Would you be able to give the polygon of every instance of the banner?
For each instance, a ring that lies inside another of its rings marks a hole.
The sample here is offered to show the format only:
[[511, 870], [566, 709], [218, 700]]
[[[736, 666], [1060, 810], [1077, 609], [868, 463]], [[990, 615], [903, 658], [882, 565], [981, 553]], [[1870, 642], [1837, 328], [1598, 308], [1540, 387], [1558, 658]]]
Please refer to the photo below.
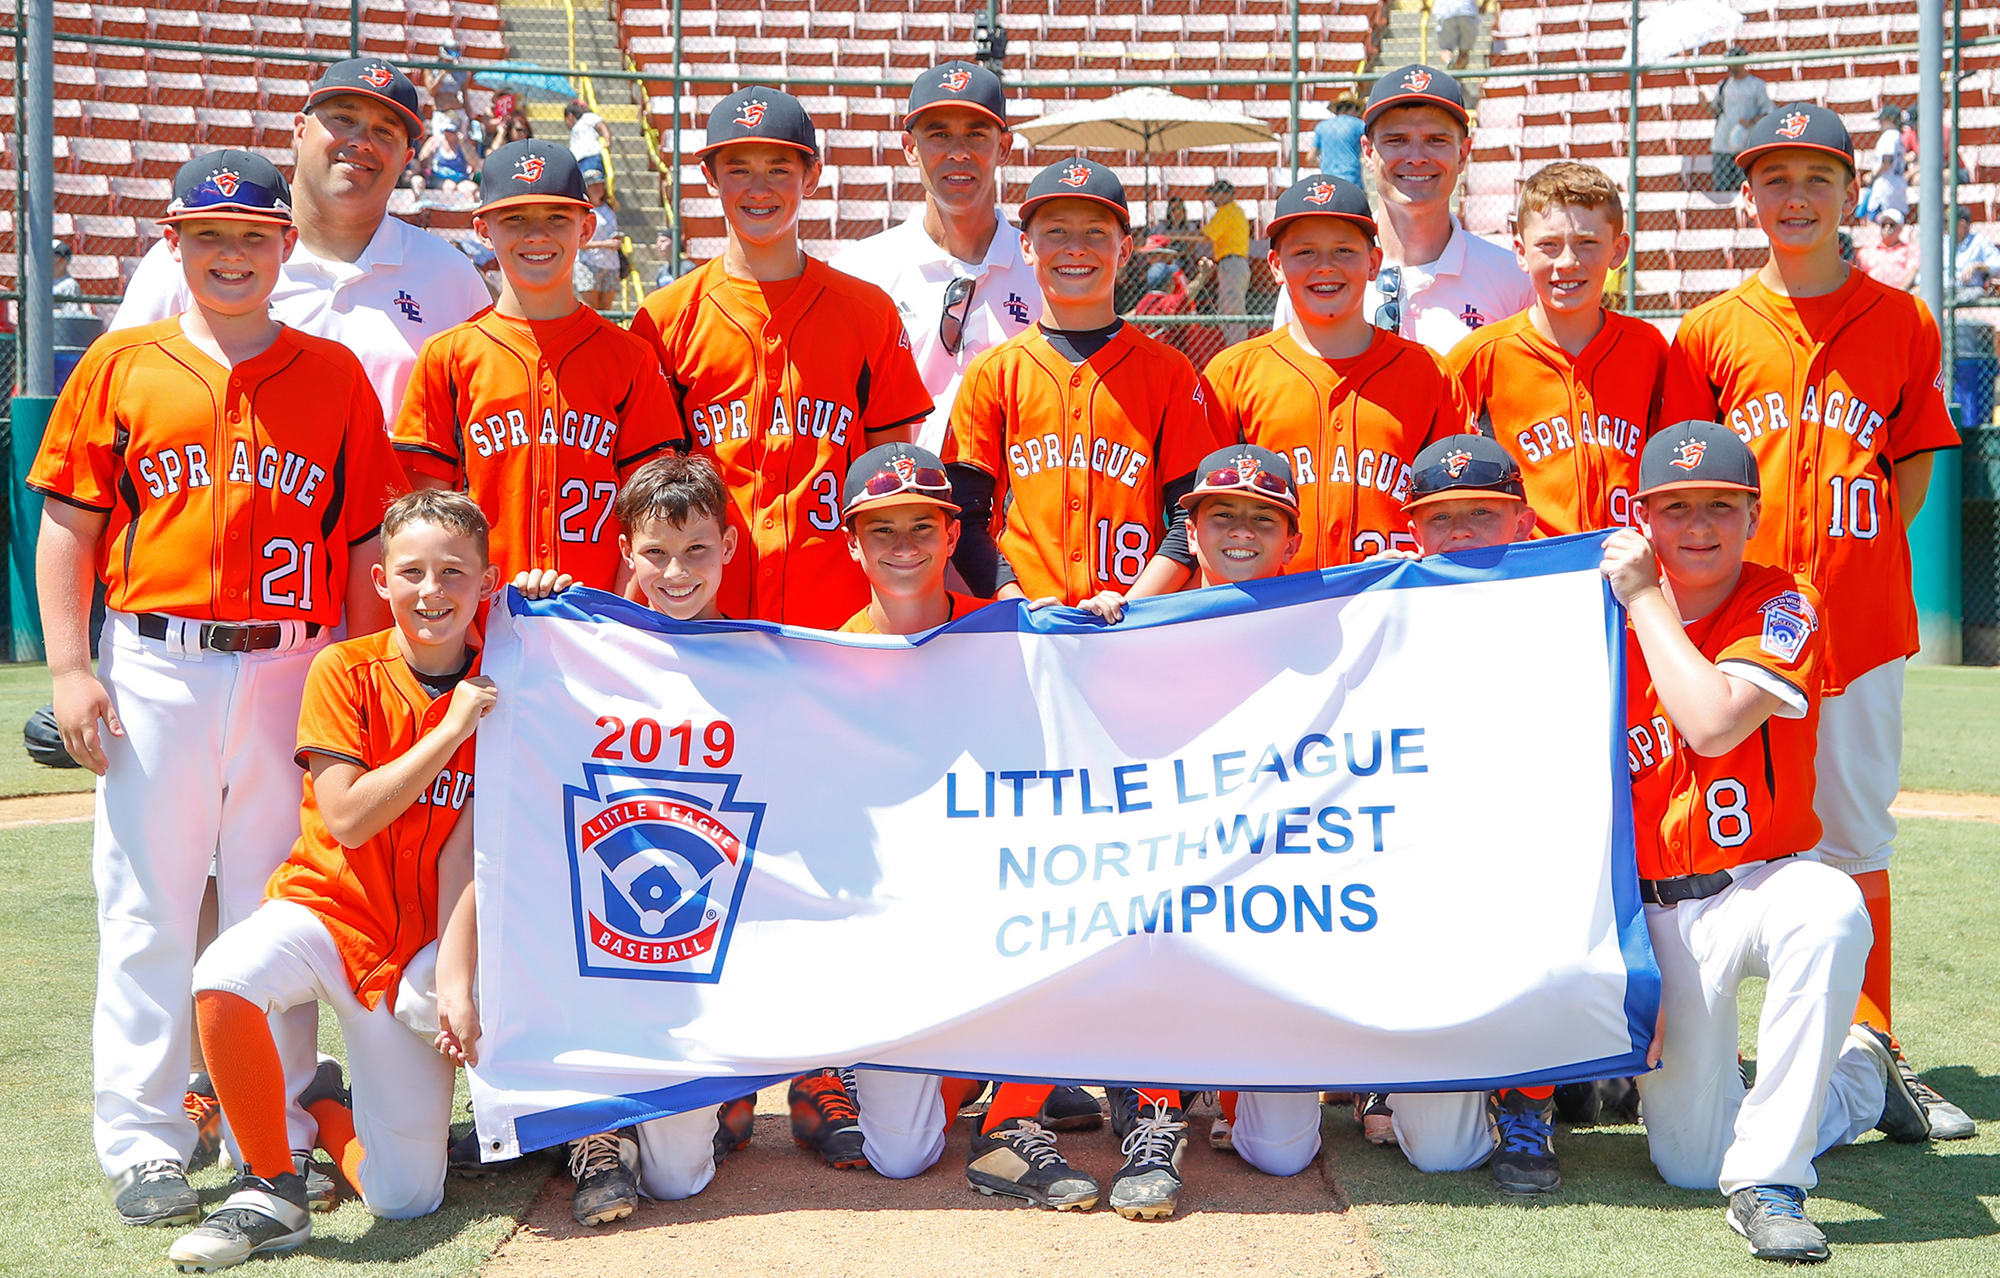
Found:
[[1115, 627], [1076, 611], [993, 604], [917, 639], [845, 636], [746, 622], [683, 624], [594, 590], [529, 604], [511, 589], [493, 610], [483, 668], [500, 689], [480, 731], [474, 804], [483, 1038], [473, 1091], [479, 1130], [494, 1155], [718, 1102], [813, 1067], [858, 1064], [980, 1077], [1277, 1089], [1463, 1090], [1629, 1074], [1641, 1070], [1659, 990], [1633, 870], [1622, 713], [1623, 619], [1597, 572], [1602, 536], [1590, 535], [1425, 561], [1371, 564], [1135, 602]]

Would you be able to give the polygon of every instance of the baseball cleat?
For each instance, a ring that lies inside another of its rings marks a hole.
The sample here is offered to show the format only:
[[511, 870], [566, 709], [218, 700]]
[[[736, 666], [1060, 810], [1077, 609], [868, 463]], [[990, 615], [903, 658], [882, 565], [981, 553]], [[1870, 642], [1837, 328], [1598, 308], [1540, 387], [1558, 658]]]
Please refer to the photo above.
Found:
[[1640, 1099], [1635, 1080], [1628, 1078], [1614, 1078], [1599, 1081], [1597, 1085], [1601, 1109], [1600, 1121], [1604, 1121], [1605, 1114], [1627, 1123], [1637, 1122], [1640, 1116]]
[[189, 1082], [183, 1101], [184, 1113], [196, 1128], [196, 1144], [187, 1165], [189, 1172], [199, 1171], [215, 1163], [222, 1147], [222, 1115], [208, 1074], [197, 1073]]
[[[305, 1186], [307, 1207], [314, 1212], [332, 1211], [338, 1204], [339, 1196], [338, 1188], [323, 1165], [316, 1162], [310, 1151], [292, 1151], [293, 1172], [301, 1178]], [[228, 1187], [232, 1193], [244, 1187], [249, 1177], [239, 1169]]]
[[638, 1143], [628, 1132], [622, 1131], [592, 1134], [572, 1143], [569, 1158], [570, 1171], [576, 1182], [572, 1203], [573, 1216], [582, 1225], [596, 1226], [628, 1217], [636, 1210], [638, 1195], [635, 1172], [638, 1160]]
[[1595, 1126], [1603, 1114], [1598, 1082], [1591, 1082], [1558, 1085], [1554, 1090], [1555, 1117], [1572, 1126]]
[[1212, 1120], [1207, 1138], [1211, 1149], [1219, 1152], [1234, 1153], [1232, 1125], [1226, 1117], [1219, 1114]]
[[1824, 1235], [1804, 1213], [1805, 1192], [1793, 1186], [1761, 1185], [1740, 1189], [1731, 1194], [1727, 1214], [1728, 1225], [1746, 1239], [1754, 1258], [1791, 1263], [1815, 1263], [1827, 1260], [1831, 1254]]
[[200, 1215], [197, 1194], [188, 1182], [182, 1163], [169, 1158], [145, 1161], [123, 1172], [113, 1180], [115, 1207], [124, 1223], [137, 1226], [187, 1224], [198, 1220]]
[[788, 1093], [794, 1142], [817, 1153], [824, 1165], [837, 1169], [859, 1168], [868, 1166], [863, 1147], [864, 1139], [858, 1123], [858, 1112], [851, 1070], [824, 1070], [793, 1079]]
[[1895, 1055], [1896, 1068], [1904, 1083], [1922, 1105], [1929, 1122], [1929, 1136], [1935, 1141], [1969, 1139], [1976, 1131], [1976, 1123], [1963, 1109], [1943, 1097], [1921, 1079], [1899, 1051]]
[[182, 1273], [212, 1273], [258, 1257], [278, 1255], [295, 1250], [311, 1239], [311, 1219], [305, 1203], [306, 1186], [296, 1174], [282, 1174], [269, 1180], [247, 1176], [221, 1207], [209, 1214], [197, 1228], [181, 1236], [170, 1248], [167, 1259]]
[[1185, 1112], [1157, 1100], [1142, 1110], [1119, 1147], [1127, 1159], [1112, 1181], [1109, 1197], [1110, 1204], [1120, 1217], [1130, 1220], [1164, 1219], [1174, 1213], [1182, 1183], [1179, 1166], [1187, 1145]]
[[1899, 1063], [1892, 1041], [1886, 1033], [1866, 1023], [1851, 1026], [1847, 1041], [1867, 1052], [1884, 1078], [1884, 1108], [1876, 1127], [1892, 1140], [1902, 1143], [1922, 1142], [1931, 1136], [1931, 1127], [1925, 1106], [1911, 1085], [1912, 1076], [1906, 1077]]
[[1100, 1189], [1094, 1180], [1071, 1167], [1059, 1152], [1054, 1134], [1032, 1120], [1013, 1117], [991, 1132], [975, 1132], [970, 1143], [966, 1175], [970, 1187], [985, 1195], [1013, 1197], [1056, 1210], [1088, 1210], [1097, 1204]]
[[332, 1100], [347, 1108], [352, 1108], [351, 1093], [344, 1083], [341, 1064], [336, 1059], [324, 1056], [319, 1059], [315, 1074], [312, 1079], [296, 1098], [296, 1102], [301, 1109], [306, 1109], [322, 1100]]
[[1075, 1131], [1096, 1130], [1104, 1125], [1104, 1114], [1097, 1100], [1081, 1086], [1059, 1085], [1054, 1087], [1042, 1106], [1039, 1119], [1042, 1126], [1055, 1131]]
[[1363, 1137], [1368, 1143], [1379, 1146], [1397, 1145], [1399, 1142], [1394, 1132], [1392, 1111], [1388, 1105], [1386, 1094], [1375, 1092], [1353, 1094], [1354, 1116], [1362, 1128]]
[[714, 1160], [719, 1164], [728, 1153], [743, 1149], [749, 1144], [753, 1133], [755, 1110], [755, 1094], [722, 1103], [717, 1110], [717, 1128], [714, 1140]]
[[475, 1126], [448, 1146], [448, 1169], [454, 1174], [469, 1178], [478, 1178], [493, 1174], [521, 1160], [517, 1158], [501, 1159], [489, 1162], [482, 1160], [482, 1141]]
[[1496, 1189], [1509, 1194], [1553, 1193], [1561, 1185], [1560, 1164], [1552, 1149], [1553, 1101], [1538, 1101], [1512, 1088], [1489, 1096], [1489, 1113], [1493, 1122], [1496, 1147], [1487, 1165]]

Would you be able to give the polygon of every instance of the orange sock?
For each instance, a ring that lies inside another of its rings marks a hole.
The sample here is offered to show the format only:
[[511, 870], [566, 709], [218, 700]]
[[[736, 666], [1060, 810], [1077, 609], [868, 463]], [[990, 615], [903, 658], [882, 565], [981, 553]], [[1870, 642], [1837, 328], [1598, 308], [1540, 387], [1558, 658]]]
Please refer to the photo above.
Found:
[[1054, 1085], [1002, 1082], [998, 1087], [982, 1123], [982, 1132], [991, 1133], [1002, 1123], [1013, 1118], [1036, 1120]]
[[1854, 1020], [1867, 1023], [1887, 1032], [1891, 1030], [1892, 913], [1888, 871], [1884, 870], [1854, 875], [1856, 884], [1861, 890], [1873, 930], [1873, 943], [1866, 962], [1862, 990]]
[[266, 1014], [238, 995], [205, 989], [195, 995], [196, 1022], [214, 1088], [250, 1174], [266, 1178], [294, 1171], [285, 1118], [286, 1104], [283, 1068]]
[[1532, 1100], [1545, 1101], [1552, 1099], [1555, 1089], [1553, 1085], [1545, 1086], [1512, 1088], [1502, 1090], [1513, 1090]]
[[318, 1144], [333, 1160], [350, 1186], [360, 1186], [359, 1170], [364, 1156], [363, 1146], [356, 1136], [351, 1110], [334, 1099], [326, 1098], [313, 1103], [307, 1110], [318, 1124]]
[[1162, 1102], [1172, 1108], [1183, 1108], [1182, 1092], [1177, 1089], [1135, 1089], [1140, 1102], [1143, 1106], [1150, 1106]]
[[947, 1077], [941, 1080], [941, 1092], [947, 1123], [953, 1120], [964, 1107], [970, 1097], [984, 1086], [983, 1080]]
[[1232, 1125], [1235, 1123], [1239, 1093], [1235, 1091], [1222, 1091], [1219, 1097], [1220, 1108], [1223, 1118]]

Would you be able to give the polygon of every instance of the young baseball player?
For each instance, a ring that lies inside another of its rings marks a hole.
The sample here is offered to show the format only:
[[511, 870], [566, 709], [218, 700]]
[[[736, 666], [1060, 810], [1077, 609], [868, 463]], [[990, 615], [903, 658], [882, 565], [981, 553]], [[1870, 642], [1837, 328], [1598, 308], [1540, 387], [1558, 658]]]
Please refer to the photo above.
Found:
[[1629, 245], [1619, 193], [1611, 180], [1595, 167], [1561, 160], [1534, 173], [1523, 187], [1518, 208], [1515, 253], [1536, 294], [1529, 309], [1478, 328], [1453, 348], [1446, 361], [1459, 380], [1479, 430], [1499, 440], [1520, 462], [1529, 504], [1537, 511], [1539, 532], [1551, 537], [1628, 523], [1640, 448], [1654, 426], [1662, 390], [1668, 344], [1650, 323], [1604, 309], [1605, 277], [1625, 259]]
[[[1803, 575], [1745, 560], [1763, 515], [1758, 459], [1732, 429], [1713, 422], [1684, 421], [1660, 431], [1643, 448], [1633, 530], [1619, 530], [1606, 544], [1602, 570], [1629, 617], [1626, 705], [1640, 892], [1661, 977], [1661, 1009], [1649, 1062], [1661, 1067], [1637, 1078], [1653, 1162], [1668, 1183], [1698, 1190], [1717, 1184], [1729, 1200], [1727, 1219], [1758, 1258], [1795, 1262], [1827, 1259], [1826, 1239], [1803, 1213], [1817, 1152], [1879, 1127], [1897, 1141], [1923, 1140], [1929, 1128], [1923, 1105], [1900, 1073], [1886, 1032], [1851, 1022], [1870, 942], [1870, 922], [1854, 880], [1809, 857], [1821, 834], [1811, 800], [1821, 668], [1831, 640], [1819, 594]], [[1756, 1082], [1746, 1093], [1739, 1069], [1737, 989], [1745, 978], [1768, 981], [1758, 1033]]]
[[595, 225], [582, 174], [566, 145], [529, 139], [496, 148], [480, 172], [482, 202], [474, 216], [475, 231], [496, 251], [503, 284], [493, 307], [425, 343], [392, 436], [417, 486], [464, 488], [489, 512], [495, 561], [509, 577], [533, 570], [565, 575], [585, 585], [617, 592], [626, 580], [612, 508], [620, 482], [648, 458], [686, 441], [676, 401], [648, 347], [580, 301], [573, 283], [575, 257]]
[[1427, 443], [1468, 430], [1464, 396], [1438, 356], [1414, 341], [1368, 323], [1363, 292], [1382, 260], [1364, 192], [1343, 180], [1314, 174], [1280, 195], [1269, 228], [1269, 264], [1283, 279], [1293, 314], [1288, 324], [1230, 348], [1212, 359], [1204, 376], [1212, 411], [1224, 433], [1287, 456], [1299, 490], [1303, 536], [1292, 570], [1331, 568], [1409, 545], [1401, 505], [1408, 492], [1411, 460]]
[[311, 663], [298, 720], [296, 762], [306, 770], [299, 837], [255, 913], [223, 932], [194, 970], [195, 1010], [214, 1085], [242, 1154], [243, 1180], [230, 1198], [171, 1246], [167, 1258], [184, 1272], [209, 1272], [296, 1249], [312, 1236], [305, 1189], [286, 1140], [286, 1081], [268, 1019], [274, 1011], [326, 1002], [340, 1023], [354, 1077], [351, 1109], [331, 1061], [302, 1097], [319, 1127], [319, 1140], [375, 1215], [398, 1220], [428, 1214], [442, 1202], [455, 1067], [431, 1039], [446, 1040], [460, 1059], [475, 1060], [478, 1029], [469, 989], [439, 982], [439, 1036], [418, 1034], [396, 1016], [420, 993], [406, 977], [431, 966], [433, 943], [470, 887], [474, 732], [496, 697], [490, 682], [474, 673], [478, 654], [467, 641], [483, 602], [499, 586], [499, 570], [488, 562], [486, 519], [470, 498], [458, 493], [424, 492], [403, 496], [387, 510], [373, 588], [389, 604], [393, 627], [326, 647]]
[[[1815, 803], [1823, 831], [1815, 855], [1854, 876], [1869, 907], [1875, 937], [1857, 1020], [1890, 1029], [1891, 919], [1888, 868], [1896, 825], [1888, 810], [1898, 790], [1904, 662], [1919, 646], [1906, 530], [1924, 501], [1935, 451], [1959, 443], [1945, 404], [1939, 330], [1922, 303], [1851, 268], [1839, 255], [1838, 228], [1857, 196], [1851, 142], [1837, 115], [1815, 105], [1783, 105], [1754, 126], [1737, 160], [1745, 172], [1743, 193], [1771, 247], [1769, 261], [1738, 287], [1690, 312], [1678, 331], [1669, 360], [1664, 420], [1721, 420], [1732, 426], [1758, 459], [1768, 506], [1749, 549], [1752, 559], [1807, 576], [1825, 601], [1827, 633]], [[1971, 1136], [1973, 1121], [1909, 1072], [1940, 1140]]]
[[647, 297], [631, 329], [653, 347], [682, 404], [697, 449], [713, 457], [731, 496], [730, 526], [737, 530], [744, 562], [725, 582], [720, 606], [729, 616], [835, 628], [867, 601], [866, 583], [847, 554], [841, 530], [839, 482], [854, 459], [874, 445], [903, 439], [932, 409], [894, 303], [878, 287], [833, 270], [801, 251], [797, 231], [800, 203], [817, 189], [820, 167], [815, 128], [798, 100], [774, 89], [753, 85], [722, 100], [711, 113], [700, 161], [711, 192], [721, 203], [729, 237], [723, 255]]
[[[266, 305], [293, 237], [284, 180], [264, 158], [228, 149], [190, 159], [176, 174], [173, 199], [158, 220], [194, 299], [182, 315], [104, 337], [89, 350], [59, 397], [27, 484], [46, 498], [35, 569], [58, 723], [69, 754], [100, 777], [92, 858], [99, 903], [99, 977], [94, 1025], [95, 1147], [127, 1224], [184, 1224], [197, 1218], [196, 1198], [184, 1175], [197, 1135], [183, 1108], [191, 1035], [191, 984], [198, 910], [213, 861], [222, 928], [250, 916], [297, 829], [296, 776], [286, 767], [308, 666], [335, 624], [371, 631], [383, 614], [367, 577], [383, 510], [406, 486], [382, 430], [379, 405], [357, 360], [339, 345], [281, 326]], [[313, 1078], [316, 1021], [304, 1007], [275, 1026], [292, 1096]], [[105, 583], [108, 612], [95, 675], [87, 631], [94, 575]], [[295, 1105], [288, 1115], [289, 1150], [310, 1149], [313, 1121]]]

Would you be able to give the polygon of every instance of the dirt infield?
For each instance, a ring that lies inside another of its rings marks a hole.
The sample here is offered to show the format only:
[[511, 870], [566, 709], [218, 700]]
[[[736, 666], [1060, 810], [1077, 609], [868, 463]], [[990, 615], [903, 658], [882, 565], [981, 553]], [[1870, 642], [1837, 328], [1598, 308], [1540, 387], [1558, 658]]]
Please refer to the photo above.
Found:
[[[791, 1141], [782, 1086], [759, 1094], [756, 1133], [749, 1148], [730, 1155], [707, 1191], [683, 1203], [643, 1202], [634, 1218], [607, 1227], [585, 1230], [570, 1217], [568, 1176], [555, 1174], [483, 1273], [510, 1278], [547, 1275], [586, 1278], [667, 1266], [677, 1275], [739, 1274], [747, 1271], [955, 1278], [978, 1273], [1109, 1275], [1199, 1271], [1206, 1275], [1324, 1274], [1330, 1278], [1375, 1278], [1381, 1273], [1360, 1219], [1321, 1172], [1312, 1169], [1290, 1179], [1264, 1176], [1233, 1156], [1210, 1151], [1205, 1138], [1213, 1107], [1199, 1108], [1191, 1125], [1180, 1213], [1170, 1222], [1125, 1222], [1103, 1204], [1089, 1213], [1059, 1213], [1014, 1205], [970, 1191], [962, 1174], [972, 1118], [955, 1123], [939, 1163], [921, 1177], [894, 1183], [867, 1171], [831, 1171]], [[1060, 1137], [1066, 1158], [1107, 1187], [1122, 1160], [1108, 1128]]]

